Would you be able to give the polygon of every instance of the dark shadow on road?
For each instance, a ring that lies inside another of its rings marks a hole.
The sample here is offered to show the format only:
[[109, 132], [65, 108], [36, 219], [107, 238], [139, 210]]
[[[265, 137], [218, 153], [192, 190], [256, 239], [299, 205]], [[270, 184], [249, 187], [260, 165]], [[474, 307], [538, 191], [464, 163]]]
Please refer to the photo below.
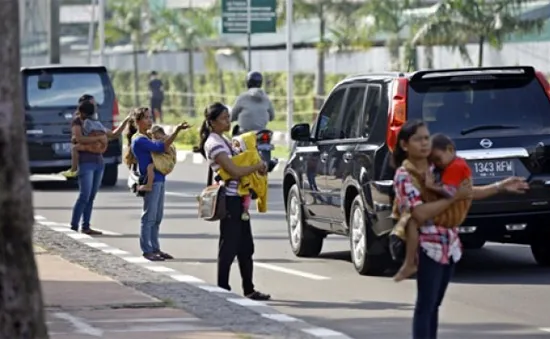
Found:
[[[62, 181], [44, 181], [31, 181], [32, 189], [38, 191], [73, 191], [78, 190], [78, 184], [76, 180]], [[126, 191], [131, 194], [127, 186], [127, 181], [119, 179], [115, 187], [106, 187], [102, 186], [100, 189], [100, 192], [121, 192]]]
[[[194, 240], [213, 239], [218, 239], [218, 235], [216, 234], [197, 233], [193, 234], [163, 234], [162, 233], [158, 236], [162, 239], [190, 239]], [[254, 240], [275, 240], [279, 241], [280, 240], [288, 242], [288, 236], [274, 236], [254, 235]], [[139, 234], [123, 234], [121, 235], [103, 235], [97, 237], [117, 238], [126, 239], [139, 238]]]
[[358, 310], [366, 310], [370, 311], [377, 310], [413, 310], [413, 305], [406, 303], [385, 302], [375, 301], [363, 301], [341, 302], [317, 301], [296, 301], [275, 299], [268, 304], [275, 306], [281, 306], [306, 309], [325, 309], [333, 311], [337, 309]]
[[[94, 210], [135, 210], [138, 217], [141, 212], [141, 206], [137, 204], [133, 206], [128, 205], [122, 206], [98, 206], [94, 205]], [[34, 210], [72, 210], [74, 206], [34, 206]], [[165, 205], [163, 210], [180, 210], [185, 209], [196, 210], [196, 207], [183, 206], [173, 205]]]
[[[268, 213], [262, 214], [252, 214], [250, 218], [252, 222], [259, 220], [270, 221], [279, 221], [286, 224], [286, 220], [284, 215], [279, 214], [273, 215]], [[192, 219], [197, 220], [197, 213], [196, 211], [193, 213], [176, 213], [166, 214], [163, 219]]]
[[[255, 258], [254, 261], [257, 263], [283, 264], [298, 264], [314, 262], [317, 263], [322, 263], [322, 260], [310, 260], [312, 261], [295, 260], [280, 258], [263, 258], [259, 259]], [[175, 257], [175, 258], [165, 262], [170, 263], [196, 263], [198, 262], [204, 264], [217, 264], [217, 258], [181, 258]], [[175, 255], [174, 252], [170, 254]], [[235, 260], [235, 265], [237, 262]]]

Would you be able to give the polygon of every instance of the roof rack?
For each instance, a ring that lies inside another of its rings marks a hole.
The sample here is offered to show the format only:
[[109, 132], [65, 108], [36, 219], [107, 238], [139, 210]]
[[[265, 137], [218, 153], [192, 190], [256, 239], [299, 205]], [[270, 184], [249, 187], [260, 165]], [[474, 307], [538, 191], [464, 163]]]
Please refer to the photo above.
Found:
[[466, 68], [444, 69], [424, 70], [413, 73], [410, 79], [412, 81], [418, 81], [427, 78], [464, 75], [500, 74], [521, 74], [527, 76], [535, 76], [535, 69], [531, 66], [501, 66], [499, 67], [484, 67]]
[[386, 76], [399, 77], [403, 77], [404, 75], [404, 73], [400, 72], [393, 72], [390, 71], [386, 72], [382, 72], [364, 73], [352, 74], [345, 77], [344, 79], [346, 79], [358, 77], [377, 76]]

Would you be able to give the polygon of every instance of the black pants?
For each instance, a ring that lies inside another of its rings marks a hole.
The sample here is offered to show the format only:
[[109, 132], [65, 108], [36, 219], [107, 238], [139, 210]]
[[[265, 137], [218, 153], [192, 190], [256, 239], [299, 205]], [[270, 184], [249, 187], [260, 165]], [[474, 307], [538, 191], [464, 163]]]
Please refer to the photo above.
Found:
[[229, 283], [230, 271], [233, 262], [236, 256], [237, 258], [242, 280], [242, 286], [244, 294], [247, 295], [254, 292], [253, 278], [253, 264], [254, 244], [251, 229], [250, 221], [244, 221], [240, 218], [244, 210], [241, 197], [231, 196], [226, 198], [227, 217], [220, 221], [220, 231], [218, 261], [218, 286], [227, 290], [231, 290]]

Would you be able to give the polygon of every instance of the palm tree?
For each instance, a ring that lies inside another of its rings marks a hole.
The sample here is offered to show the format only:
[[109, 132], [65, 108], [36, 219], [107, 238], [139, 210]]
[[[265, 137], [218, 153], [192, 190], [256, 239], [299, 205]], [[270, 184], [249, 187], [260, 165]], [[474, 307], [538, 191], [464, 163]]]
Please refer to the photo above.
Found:
[[143, 28], [144, 8], [148, 4], [143, 0], [113, 0], [108, 2], [108, 8], [111, 18], [106, 22], [105, 29], [105, 35], [108, 43], [113, 43], [130, 42], [132, 46], [133, 65], [134, 99], [134, 105], [139, 106], [139, 97], [138, 93], [139, 85], [139, 75], [138, 54], [143, 48], [145, 41], [145, 33]]
[[[176, 50], [186, 50], [188, 54], [188, 91], [187, 105], [190, 116], [195, 116], [194, 91], [194, 81], [195, 77], [194, 68], [194, 52], [199, 51], [204, 55], [207, 70], [212, 73], [219, 73], [219, 69], [216, 56], [218, 49], [213, 40], [218, 37], [218, 30], [213, 21], [211, 10], [192, 9], [192, 11], [188, 10], [180, 11], [168, 10], [164, 10], [160, 12], [155, 25], [156, 28], [151, 37], [152, 50], [164, 49], [168, 46], [172, 45]], [[232, 46], [224, 46], [231, 50], [232, 55], [236, 57], [240, 65], [244, 66], [244, 60], [239, 49]]]
[[420, 0], [371, 0], [364, 3], [359, 12], [363, 15], [372, 17], [374, 21], [374, 25], [377, 31], [390, 34], [386, 43], [390, 56], [390, 68], [393, 70], [398, 70], [401, 68], [400, 57], [400, 49], [402, 42], [400, 39], [400, 34], [404, 28], [408, 26], [410, 23], [405, 13], [408, 10], [418, 6]]
[[488, 42], [494, 48], [501, 49], [505, 38], [512, 33], [525, 33], [542, 29], [544, 21], [537, 19], [524, 20], [520, 16], [523, 5], [527, 1], [515, 0], [485, 1], [481, 0], [444, 0], [436, 5], [436, 9], [425, 21], [413, 39], [413, 43], [417, 43], [425, 39], [430, 39], [438, 41], [445, 41], [451, 45], [459, 46], [463, 58], [468, 54], [464, 46], [473, 38], [477, 38], [479, 49], [477, 64], [480, 68], [483, 64], [484, 43]]

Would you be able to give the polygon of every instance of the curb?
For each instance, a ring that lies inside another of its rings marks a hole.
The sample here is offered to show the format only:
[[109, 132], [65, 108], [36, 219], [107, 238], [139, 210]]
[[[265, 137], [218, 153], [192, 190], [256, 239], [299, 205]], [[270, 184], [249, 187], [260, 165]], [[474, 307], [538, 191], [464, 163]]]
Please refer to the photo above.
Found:
[[170, 300], [173, 304], [218, 327], [238, 333], [250, 333], [259, 338], [282, 338], [297, 339], [320, 338], [351, 339], [351, 337], [329, 329], [312, 325], [300, 319], [281, 313], [265, 303], [251, 300], [207, 283], [199, 278], [181, 273], [169, 267], [163, 266], [127, 252], [110, 246], [88, 235], [74, 232], [66, 225], [49, 221], [41, 216], [35, 216], [34, 243], [68, 260], [116, 280], [125, 285], [161, 300]]

